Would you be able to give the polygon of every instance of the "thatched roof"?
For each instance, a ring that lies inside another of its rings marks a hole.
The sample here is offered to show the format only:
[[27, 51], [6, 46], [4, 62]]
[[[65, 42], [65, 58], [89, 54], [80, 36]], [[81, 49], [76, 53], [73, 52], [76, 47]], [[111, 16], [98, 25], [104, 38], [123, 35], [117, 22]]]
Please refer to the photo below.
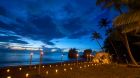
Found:
[[115, 27], [116, 28], [122, 29], [122, 32], [125, 33], [133, 31], [138, 32], [140, 31], [140, 11], [135, 11], [137, 12], [132, 12], [121, 14], [120, 16], [116, 17], [116, 18], [113, 23], [113, 24]]

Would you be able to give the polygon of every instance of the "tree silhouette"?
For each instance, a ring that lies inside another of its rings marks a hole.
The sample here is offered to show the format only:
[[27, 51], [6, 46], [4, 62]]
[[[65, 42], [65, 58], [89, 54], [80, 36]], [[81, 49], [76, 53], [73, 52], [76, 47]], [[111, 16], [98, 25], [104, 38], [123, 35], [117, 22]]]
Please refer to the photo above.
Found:
[[76, 48], [71, 48], [68, 52], [68, 57], [71, 58], [77, 58], [76, 54], [77, 56], [78, 52], [76, 49]]
[[92, 39], [95, 40], [96, 40], [96, 41], [102, 50], [103, 51], [104, 51], [101, 45], [98, 40], [103, 38], [101, 36], [100, 34], [101, 33], [99, 33], [95, 31], [92, 33]]

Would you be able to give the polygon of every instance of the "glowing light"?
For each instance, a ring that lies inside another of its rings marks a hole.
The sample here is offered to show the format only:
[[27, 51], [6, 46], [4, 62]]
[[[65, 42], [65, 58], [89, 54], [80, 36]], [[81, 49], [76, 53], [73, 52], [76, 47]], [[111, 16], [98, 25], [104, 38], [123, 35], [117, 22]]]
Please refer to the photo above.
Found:
[[33, 68], [36, 69], [36, 66]]
[[46, 74], [48, 74], [48, 71], [46, 71]]
[[88, 66], [89, 68], [89, 65]]
[[80, 70], [82, 68], [80, 65]]
[[78, 57], [79, 55], [80, 54], [75, 55]]
[[51, 65], [50, 66], [51, 68]]
[[66, 69], [63, 70], [66, 71]]
[[66, 65], [65, 63], [64, 66]]
[[58, 71], [56, 68], [55, 72], [57, 73]]
[[7, 78], [13, 78], [11, 76], [7, 76]]
[[72, 70], [72, 67], [70, 67], [70, 70]]
[[30, 53], [30, 56], [33, 56], [34, 54], [35, 53]]
[[19, 68], [20, 72], [22, 69], [23, 68]]
[[27, 72], [25, 76], [26, 76], [26, 78], [30, 77], [29, 76], [29, 74]]
[[43, 55], [44, 54], [41, 50], [40, 54]]
[[46, 66], [41, 66], [44, 68]]
[[7, 69], [7, 73], [11, 72], [10, 71], [10, 69]]
[[83, 66], [86, 68], [86, 65]]

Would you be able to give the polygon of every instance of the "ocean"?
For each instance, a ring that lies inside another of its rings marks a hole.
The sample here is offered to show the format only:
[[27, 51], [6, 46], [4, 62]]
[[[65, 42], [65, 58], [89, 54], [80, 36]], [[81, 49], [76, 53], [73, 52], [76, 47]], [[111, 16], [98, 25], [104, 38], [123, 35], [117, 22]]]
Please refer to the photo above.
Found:
[[[29, 65], [30, 63], [30, 52], [28, 51], [20, 51], [22, 52], [16, 51], [11, 51], [7, 52], [0, 52], [0, 67], [15, 66], [25, 65]], [[69, 59], [68, 56], [68, 52], [62, 52], [64, 53], [60, 52], [44, 52], [42, 59], [42, 63], [45, 64], [55, 63], [69, 61], [76, 61], [76, 59]], [[39, 64], [40, 56], [39, 52], [34, 52], [33, 56], [32, 57], [32, 63], [33, 65], [38, 64]], [[83, 60], [82, 58], [78, 58], [78, 60]], [[63, 58], [61, 56], [62, 54], [64, 55]], [[78, 53], [81, 55], [82, 55], [82, 53]], [[62, 58], [62, 60], [60, 59]]]

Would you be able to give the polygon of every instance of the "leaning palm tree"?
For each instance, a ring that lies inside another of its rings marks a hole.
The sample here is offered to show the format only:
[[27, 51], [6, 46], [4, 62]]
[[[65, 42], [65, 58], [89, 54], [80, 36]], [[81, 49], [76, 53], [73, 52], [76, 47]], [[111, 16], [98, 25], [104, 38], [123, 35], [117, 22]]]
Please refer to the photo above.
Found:
[[102, 18], [99, 22], [99, 24], [100, 28], [104, 28], [106, 32], [105, 34], [108, 38], [109, 42], [114, 50], [114, 51], [118, 58], [119, 58], [119, 56], [115, 47], [112, 41], [110, 36], [113, 30], [114, 29], [109, 27], [110, 25], [109, 26], [110, 22], [107, 18]]
[[128, 34], [133, 35], [138, 34], [136, 33], [140, 32], [140, 22], [139, 24], [140, 20], [140, 11], [136, 12], [131, 12], [123, 14], [119, 16], [115, 19], [113, 25], [114, 23], [114, 26], [119, 32], [122, 36], [123, 37], [123, 41], [128, 51], [129, 57], [130, 55], [131, 60], [133, 63], [133, 64], [137, 65], [137, 63], [132, 55], [131, 50], [129, 46], [129, 43], [127, 37]]
[[96, 40], [96, 41], [102, 50], [103, 52], [104, 50], [98, 40], [103, 38], [101, 36], [100, 34], [101, 33], [99, 33], [95, 31], [92, 33], [92, 39], [95, 40]]
[[[139, 26], [140, 22], [139, 24], [140, 20], [140, 11], [139, 13], [140, 7], [140, 1], [138, 0], [110, 0], [112, 1], [108, 0], [97, 0], [96, 4], [99, 5], [104, 5], [101, 7], [105, 8], [116, 7], [115, 9], [119, 11], [121, 15], [115, 19], [114, 24], [115, 28], [119, 31], [119, 33], [122, 37], [123, 38], [123, 42], [125, 45], [128, 51], [129, 57], [130, 55], [131, 60], [133, 63], [133, 64], [137, 65], [137, 63], [132, 55], [129, 45], [127, 37], [127, 34], [131, 32], [132, 33], [133, 31], [133, 34], [138, 32], [140, 28], [139, 29], [140, 25]], [[121, 10], [121, 6], [125, 4], [128, 8], [128, 14], [123, 14], [123, 12]]]

